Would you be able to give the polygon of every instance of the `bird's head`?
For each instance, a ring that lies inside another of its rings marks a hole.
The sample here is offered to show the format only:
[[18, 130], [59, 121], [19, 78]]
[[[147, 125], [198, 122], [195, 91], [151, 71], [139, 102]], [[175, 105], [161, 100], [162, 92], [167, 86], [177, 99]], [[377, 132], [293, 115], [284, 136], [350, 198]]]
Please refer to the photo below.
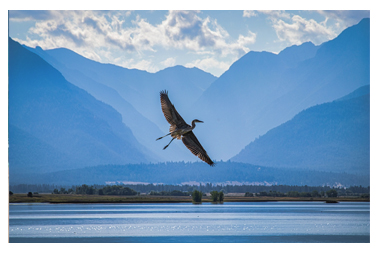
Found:
[[204, 123], [204, 122], [197, 119], [196, 119], [191, 122], [203, 123]]

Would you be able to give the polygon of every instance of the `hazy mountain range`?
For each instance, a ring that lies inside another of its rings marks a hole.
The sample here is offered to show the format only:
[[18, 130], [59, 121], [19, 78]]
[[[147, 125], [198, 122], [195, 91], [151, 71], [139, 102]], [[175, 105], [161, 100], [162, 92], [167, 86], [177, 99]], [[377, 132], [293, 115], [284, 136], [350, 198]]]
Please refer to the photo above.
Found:
[[348, 95], [338, 100], [311, 107], [299, 113], [291, 120], [271, 130], [248, 145], [236, 156], [230, 160], [237, 161], [245, 163], [260, 164], [264, 166], [297, 168], [333, 171], [349, 172], [363, 174], [369, 172], [370, 162], [370, 85], [360, 88]]
[[150, 160], [157, 160], [146, 148], [137, 141], [130, 129], [123, 124], [120, 114], [110, 106], [97, 100], [85, 91], [69, 83], [62, 74], [38, 56], [32, 53], [13, 40], [9, 39], [9, 162], [10, 170], [14, 172], [33, 168], [34, 171], [44, 170], [45, 171], [101, 164], [120, 163], [135, 163], [146, 162]]
[[85, 90], [97, 99], [110, 105], [122, 115], [123, 122], [128, 126], [139, 141], [153, 153], [163, 161], [196, 161], [195, 157], [189, 155], [189, 151], [184, 147], [182, 143], [174, 143], [175, 148], [171, 148], [171, 153], [162, 151], [163, 146], [167, 143], [153, 141], [168, 132], [169, 126], [162, 114], [160, 105], [159, 94], [161, 90], [166, 89], [170, 91], [172, 102], [180, 104], [192, 104], [202, 93], [216, 78], [213, 76], [196, 68], [187, 68], [180, 66], [173, 67], [154, 73], [133, 69], [128, 69], [113, 65], [99, 63], [85, 58], [67, 49], [62, 48], [44, 51], [38, 47], [34, 49], [26, 47], [29, 50], [37, 54], [61, 72], [68, 81]]
[[179, 184], [197, 184], [202, 183], [266, 185], [270, 184], [283, 185], [302, 185], [319, 186], [323, 185], [336, 186], [347, 186], [356, 185], [369, 186], [369, 174], [362, 175], [339, 172], [323, 172], [315, 170], [301, 170], [269, 167], [235, 162], [218, 162], [217, 166], [206, 169], [204, 164], [200, 162], [193, 163], [175, 162], [169, 163], [147, 164], [105, 165], [46, 173], [21, 174], [11, 175], [10, 180], [10, 184], [24, 183], [31, 184], [41, 184], [46, 183], [60, 185], [69, 185], [119, 183], [148, 183]]
[[250, 52], [237, 61], [207, 89], [191, 108], [190, 118], [198, 118], [207, 122], [209, 126], [196, 134], [201, 139], [208, 140], [205, 145], [211, 156], [217, 159], [228, 159], [237, 154], [247, 145], [256, 138], [273, 128], [287, 121], [304, 109], [321, 103], [330, 102], [347, 94], [362, 86], [370, 84], [370, 42], [369, 19], [364, 19], [358, 24], [345, 30], [336, 38], [317, 47], [309, 43], [287, 48], [277, 55], [266, 52]]
[[[161, 150], [170, 138], [155, 142], [156, 138], [167, 133], [169, 126], [160, 109], [159, 92], [164, 89], [168, 89], [170, 99], [184, 119], [189, 123], [195, 118], [203, 120], [205, 124], [198, 124], [194, 132], [213, 160], [229, 160], [254, 164], [245, 166], [246, 170], [242, 175], [242, 182], [249, 176], [254, 165], [289, 169], [341, 172], [346, 171], [369, 176], [369, 126], [370, 42], [369, 19], [364, 19], [358, 24], [343, 31], [337, 38], [317, 46], [309, 42], [298, 46], [292, 46], [277, 54], [266, 52], [249, 52], [237, 61], [222, 75], [218, 78], [199, 69], [176, 66], [154, 73], [95, 62], [65, 48], [46, 50], [39, 48], [29, 48], [9, 39], [9, 157], [10, 175], [21, 180], [20, 173], [46, 172], [79, 168], [89, 166], [164, 162], [169, 161], [198, 161], [180, 142], [174, 142], [166, 151]], [[234, 171], [225, 175], [239, 179], [234, 173], [242, 163], [234, 163]], [[228, 168], [230, 162], [218, 162], [217, 167]], [[203, 166], [206, 174], [210, 169], [207, 164], [197, 163], [193, 166]], [[181, 169], [190, 170], [189, 166], [174, 163]], [[86, 169], [88, 177], [94, 166]], [[196, 177], [203, 178], [201, 168]], [[167, 177], [169, 182], [173, 173], [169, 171]], [[38, 178], [46, 178], [41, 173]], [[214, 178], [207, 176], [209, 182]]]

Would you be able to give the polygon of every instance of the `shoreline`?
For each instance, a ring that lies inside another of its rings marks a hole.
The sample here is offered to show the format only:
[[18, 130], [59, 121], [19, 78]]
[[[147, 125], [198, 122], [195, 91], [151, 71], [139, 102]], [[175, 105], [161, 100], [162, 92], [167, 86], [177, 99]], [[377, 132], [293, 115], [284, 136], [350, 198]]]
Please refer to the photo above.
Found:
[[[88, 195], [66, 194], [39, 194], [32, 197], [28, 197], [27, 194], [14, 194], [9, 197], [9, 204], [16, 203], [40, 203], [63, 204], [65, 203], [70, 204], [80, 204], [91, 203], [95, 204], [118, 203], [192, 203], [192, 198], [189, 196], [154, 196], [148, 195], [128, 196], [106, 195]], [[357, 196], [329, 197], [331, 198], [325, 197], [280, 197], [261, 197], [225, 196], [224, 202], [270, 202], [289, 201], [324, 202], [328, 203], [349, 202], [370, 202], [370, 198], [361, 198]], [[207, 203], [212, 203], [211, 198], [203, 195], [202, 202]]]

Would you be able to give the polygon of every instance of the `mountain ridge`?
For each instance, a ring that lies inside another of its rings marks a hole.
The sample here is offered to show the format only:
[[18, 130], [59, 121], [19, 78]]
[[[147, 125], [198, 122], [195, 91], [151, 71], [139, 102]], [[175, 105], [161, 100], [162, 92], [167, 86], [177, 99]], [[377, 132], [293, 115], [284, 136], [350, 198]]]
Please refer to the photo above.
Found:
[[[123, 122], [131, 129], [137, 140], [163, 161], [196, 161], [196, 158], [189, 154], [189, 151], [183, 147], [182, 143], [174, 143], [175, 149], [171, 149], [171, 152], [162, 152], [163, 143], [153, 141], [168, 132], [169, 125], [164, 118], [161, 111], [159, 97], [159, 91], [166, 88], [172, 91], [182, 89], [185, 98], [185, 102], [195, 99], [193, 95], [197, 96], [197, 92], [200, 94], [215, 78], [215, 77], [197, 68], [188, 68], [181, 66], [176, 66], [167, 68], [156, 73], [149, 73], [145, 71], [126, 69], [122, 67], [111, 64], [99, 63], [84, 57], [70, 50], [63, 48], [45, 51], [40, 48], [31, 48], [24, 46], [29, 50], [36, 53], [60, 70], [67, 80], [90, 93], [94, 97], [110, 105], [122, 115]], [[149, 111], [149, 118], [137, 109], [137, 105], [134, 101], [141, 105], [144, 105], [144, 110]], [[139, 83], [142, 79], [142, 84], [137, 88], [134, 83]], [[183, 79], [192, 81], [188, 81], [184, 84], [180, 85]], [[177, 97], [171, 97], [172, 101], [176, 101]], [[199, 90], [195, 93], [195, 89]]]
[[[9, 126], [13, 126], [50, 145], [70, 158], [65, 164], [58, 164], [54, 159], [50, 161], [52, 170], [67, 168], [73, 166], [70, 160], [77, 161], [77, 167], [115, 162], [121, 163], [151, 161], [155, 159], [144, 147], [140, 145], [131, 132], [121, 121], [121, 115], [110, 106], [103, 103], [90, 96], [87, 92], [67, 82], [61, 73], [37, 55], [24, 48], [18, 43], [9, 38]], [[16, 130], [16, 135], [9, 134], [9, 144], [14, 147], [9, 152], [18, 152], [17, 148], [24, 149], [22, 140], [16, 140], [21, 136]], [[28, 169], [29, 167], [17, 168], [13, 165], [20, 161], [13, 160], [14, 155], [10, 154], [10, 170]], [[22, 146], [14, 146], [15, 142]], [[33, 149], [33, 144], [30, 148]]]
[[340, 99], [308, 108], [297, 114], [290, 120], [273, 129], [269, 130], [265, 135], [261, 136], [249, 144], [237, 155], [231, 159], [232, 161], [276, 167], [302, 168], [307, 170], [316, 169], [328, 171], [345, 171], [362, 174], [370, 172], [370, 99], [369, 86], [363, 86]]
[[[259, 136], [264, 134], [269, 130], [285, 122], [304, 109], [322, 103], [332, 101], [354, 90], [359, 87], [370, 83], [370, 36], [369, 19], [365, 19], [355, 25], [346, 29], [336, 38], [317, 47], [308, 43], [306, 48], [310, 51], [309, 58], [294, 58], [301, 61], [290, 64], [284, 61], [281, 51], [278, 55], [267, 52], [250, 52], [238, 60], [219, 78], [213, 82], [198, 100], [190, 107], [198, 117], [211, 124], [207, 130], [199, 134], [200, 138], [208, 139], [210, 143], [210, 155], [219, 159], [227, 160], [239, 153], [241, 149]], [[293, 47], [292, 51], [304, 50], [304, 47]], [[357, 40], [350, 40], [353, 36]]]
[[[164, 89], [168, 90], [182, 98], [185, 104], [190, 104], [202, 94], [203, 90], [195, 87], [199, 87], [200, 79], [207, 85], [217, 78], [212, 75], [198, 69], [198, 73], [203, 75], [203, 78], [195, 80], [194, 71], [196, 69], [182, 68], [187, 70], [187, 75], [181, 74], [182, 75], [162, 76], [167, 72], [169, 72], [172, 68], [154, 73], [150, 73], [145, 71], [134, 69], [128, 69], [112, 64], [100, 64], [89, 59], [83, 60], [84, 57], [72, 52], [68, 53], [66, 49], [63, 53], [61, 49], [45, 50], [49, 55], [59, 60], [67, 66], [70, 65], [72, 69], [78, 70], [87, 76], [117, 91], [123, 99], [127, 101], [140, 113], [145, 117], [158, 125], [161, 130], [166, 132], [168, 127], [162, 120], [160, 108], [156, 108], [158, 103], [160, 106], [158, 95], [160, 91]], [[91, 61], [91, 64], [79, 64], [83, 61]]]

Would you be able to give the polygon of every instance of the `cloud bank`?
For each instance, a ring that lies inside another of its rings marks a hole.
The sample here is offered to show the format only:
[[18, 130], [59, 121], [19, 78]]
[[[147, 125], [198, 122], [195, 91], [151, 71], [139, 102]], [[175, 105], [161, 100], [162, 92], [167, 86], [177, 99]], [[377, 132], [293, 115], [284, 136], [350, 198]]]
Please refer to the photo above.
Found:
[[[157, 24], [151, 24], [145, 19], [138, 15], [128, 23], [125, 19], [130, 16], [132, 12], [98, 11], [10, 11], [10, 20], [15, 22], [30, 21], [35, 21], [34, 27], [30, 28], [25, 40], [18, 41], [32, 47], [39, 46], [46, 49], [65, 47], [94, 60], [115, 61], [128, 67], [143, 68], [147, 70], [158, 71], [157, 67], [150, 66], [150, 60], [142, 59], [142, 56], [160, 50], [186, 50], [193, 54], [208, 55], [203, 62], [213, 56], [215, 60], [219, 57], [231, 56], [235, 59], [249, 51], [248, 45], [255, 43], [256, 34], [249, 31], [246, 35], [240, 35], [238, 39], [233, 42], [227, 31], [220, 26], [216, 21], [208, 17], [202, 18], [198, 15], [200, 11], [169, 11], [162, 22]], [[109, 52], [121, 51], [125, 55], [135, 55], [133, 60], [116, 59], [115, 55]], [[171, 66], [175, 63], [172, 58], [160, 62], [164, 66]], [[214, 66], [224, 66], [227, 64], [215, 64]]]
[[[309, 12], [318, 12], [324, 19], [320, 23], [313, 19], [308, 19], [304, 18], [299, 15], [289, 13], [289, 12], [277, 10], [265, 10], [261, 11], [245, 10], [243, 13], [243, 17], [249, 18], [254, 17], [258, 17], [258, 15], [266, 15], [275, 31], [279, 41], [288, 43], [286, 45], [298, 45], [308, 41], [310, 41], [316, 44], [320, 44], [326, 41], [334, 38], [342, 31], [348, 27], [358, 23], [362, 18], [369, 17], [370, 13], [369, 11], [355, 11], [345, 10], [327, 11], [321, 10]], [[329, 25], [331, 19], [333, 24]]]
[[[237, 32], [225, 28], [227, 22], [220, 22], [215, 18], [200, 11], [175, 11], [161, 12], [160, 19], [155, 21], [142, 17], [142, 12], [136, 11], [55, 11], [9, 11], [9, 23], [33, 23], [24, 38], [12, 38], [23, 44], [33, 47], [39, 46], [45, 49], [64, 47], [72, 50], [86, 57], [100, 62], [111, 63], [130, 68], [135, 68], [152, 72], [178, 64], [191, 67], [197, 67], [218, 76], [228, 69], [230, 65], [240, 57], [251, 50], [256, 43], [259, 35], [249, 24], [255, 24], [260, 19], [267, 19], [267, 24], [278, 40], [268, 43], [277, 43], [284, 47], [309, 41], [318, 44], [334, 38], [345, 28], [358, 22], [364, 17], [369, 16], [369, 11], [312, 11], [322, 17], [319, 22], [311, 18], [306, 18], [288, 11], [273, 10], [269, 11], [261, 11], [245, 10], [241, 15], [241, 19], [232, 19], [235, 28], [244, 28]], [[147, 17], [156, 13], [152, 12]]]

